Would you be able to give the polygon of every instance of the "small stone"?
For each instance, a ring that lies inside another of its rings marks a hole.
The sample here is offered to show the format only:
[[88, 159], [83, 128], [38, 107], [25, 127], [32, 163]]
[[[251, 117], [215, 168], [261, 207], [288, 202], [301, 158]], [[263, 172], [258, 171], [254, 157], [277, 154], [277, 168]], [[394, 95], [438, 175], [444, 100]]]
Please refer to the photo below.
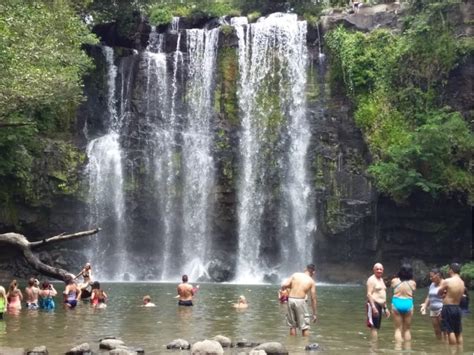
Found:
[[206, 340], [199, 342], [194, 343], [191, 349], [191, 354], [194, 355], [220, 355], [224, 354], [224, 351], [220, 343], [214, 340], [210, 340], [206, 339]]
[[88, 343], [84, 343], [71, 348], [67, 353], [66, 351], [65, 355], [88, 355], [92, 354], [92, 352]]
[[223, 348], [230, 347], [232, 346], [232, 343], [230, 338], [220, 335], [217, 335], [211, 339], [214, 340], [220, 343]]
[[105, 339], [100, 342], [99, 347], [100, 349], [111, 350], [112, 350], [119, 347], [124, 345], [124, 343], [122, 340], [116, 339]]
[[174, 340], [167, 345], [167, 349], [171, 349], [188, 350], [192, 347], [191, 346], [189, 342], [183, 339], [179, 338]]
[[312, 343], [307, 345], [306, 344], [305, 350], [310, 351], [316, 351], [321, 350], [321, 348], [319, 344], [317, 343]]
[[41, 345], [43, 346], [38, 346], [26, 352], [27, 355], [48, 355], [49, 353], [46, 347], [47, 346]]
[[269, 355], [287, 355], [289, 354], [285, 347], [280, 343], [276, 342], [267, 342], [259, 345], [252, 350], [263, 350]]

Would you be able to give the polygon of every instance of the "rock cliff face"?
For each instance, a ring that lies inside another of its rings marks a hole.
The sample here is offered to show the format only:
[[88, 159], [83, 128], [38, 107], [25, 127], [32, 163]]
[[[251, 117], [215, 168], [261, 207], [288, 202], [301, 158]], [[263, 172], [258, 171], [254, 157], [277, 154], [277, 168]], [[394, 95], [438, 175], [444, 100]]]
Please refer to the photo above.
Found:
[[[332, 13], [323, 18], [321, 28], [308, 31], [308, 43], [311, 62], [308, 71], [307, 112], [311, 128], [311, 139], [307, 161], [314, 198], [317, 227], [315, 234], [314, 261], [319, 269], [318, 279], [336, 282], [350, 282], [363, 280], [375, 261], [383, 261], [389, 274], [395, 271], [401, 258], [422, 259], [425, 263], [444, 264], [455, 258], [465, 260], [472, 256], [472, 211], [465, 201], [453, 199], [433, 200], [421, 194], [413, 197], [404, 205], [398, 205], [377, 193], [366, 173], [366, 169], [371, 159], [360, 131], [354, 124], [351, 104], [337, 83], [331, 83], [328, 77], [328, 62], [320, 52], [324, 32], [340, 23], [366, 32], [384, 25], [394, 29], [399, 27], [398, 16], [403, 9], [383, 5], [376, 8], [362, 8], [356, 14]], [[150, 248], [161, 248], [164, 242], [160, 237], [149, 239], [164, 222], [157, 218], [156, 191], [153, 178], [146, 173], [147, 162], [143, 153], [148, 149], [150, 127], [147, 119], [145, 93], [139, 91], [147, 87], [147, 69], [136, 53], [146, 47], [151, 29], [143, 19], [138, 19], [136, 34], [130, 38], [121, 38], [114, 24], [97, 26], [96, 31], [106, 45], [115, 47], [115, 58], [125, 77], [132, 78], [130, 109], [123, 128], [126, 133], [121, 138], [125, 156], [127, 214], [124, 218], [131, 233], [125, 246], [139, 259]], [[211, 249], [214, 256], [208, 268], [209, 278], [215, 281], [225, 281], [234, 277], [238, 241], [237, 192], [239, 124], [236, 82], [238, 75], [236, 51], [237, 39], [235, 32], [228, 29], [220, 31], [215, 91], [217, 116], [214, 122], [215, 143], [212, 152], [216, 167], [216, 180], [213, 195], [215, 207], [212, 214], [210, 231], [214, 236]], [[96, 62], [96, 71], [85, 79], [86, 101], [78, 111], [76, 144], [84, 150], [88, 138], [101, 135], [106, 129], [102, 115], [107, 109], [107, 97], [104, 79], [107, 70], [100, 47], [91, 47], [87, 49]], [[19, 230], [34, 236], [45, 235], [71, 228], [82, 228], [87, 223], [79, 217], [87, 210], [79, 199], [53, 201], [50, 211], [21, 208]], [[454, 71], [449, 81], [446, 101], [469, 118], [472, 113], [472, 61], [468, 61]], [[270, 214], [266, 218], [264, 237], [261, 242], [265, 258], [271, 259], [278, 251], [272, 249], [275, 233], [272, 229], [272, 218], [279, 218]], [[164, 44], [164, 51], [170, 53], [176, 49], [178, 37], [170, 33]], [[63, 266], [75, 268], [84, 256], [55, 261]], [[160, 272], [157, 268], [150, 267], [138, 277], [145, 279]], [[460, 16], [462, 22], [472, 14], [472, 10], [464, 4]], [[14, 275], [27, 276], [27, 271], [10, 265], [9, 269]], [[152, 258], [145, 261], [148, 265], [157, 261]], [[45, 259], [51, 258], [56, 251], [52, 251]], [[0, 258], [0, 263], [7, 264], [8, 260]], [[46, 212], [49, 218], [39, 218]]]

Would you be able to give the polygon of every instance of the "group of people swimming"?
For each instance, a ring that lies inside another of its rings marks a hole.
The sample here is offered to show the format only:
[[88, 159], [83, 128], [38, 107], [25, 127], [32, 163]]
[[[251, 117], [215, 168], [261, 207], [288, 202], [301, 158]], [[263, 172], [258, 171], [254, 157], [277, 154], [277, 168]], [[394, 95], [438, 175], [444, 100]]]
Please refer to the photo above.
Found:
[[[371, 330], [372, 338], [376, 339], [381, 323], [383, 314], [388, 318], [392, 315], [395, 329], [394, 338], [397, 343], [411, 342], [411, 325], [414, 312], [414, 303], [413, 298], [417, 283], [413, 279], [413, 271], [410, 264], [402, 264], [398, 274], [391, 280], [390, 285], [393, 292], [391, 303], [391, 312], [387, 306], [387, 287], [383, 278], [384, 269], [382, 264], [376, 263], [373, 268], [373, 275], [367, 279], [367, 301], [366, 305], [367, 315], [367, 325]], [[448, 273], [449, 277], [444, 280], [441, 271], [437, 268], [433, 268], [430, 273], [431, 282], [428, 293], [424, 301], [420, 306], [421, 314], [426, 314], [428, 309], [431, 318], [435, 336], [453, 345], [459, 345], [463, 344], [462, 329], [462, 315], [468, 308], [469, 299], [467, 289], [459, 274], [462, 267], [457, 263], [452, 263], [449, 267]]]
[[[4, 287], [0, 285], [0, 320], [2, 319], [5, 312], [16, 314], [22, 309], [22, 303], [25, 299], [27, 310], [43, 310], [50, 311], [56, 308], [55, 297], [58, 293], [53, 284], [48, 281], [43, 281], [40, 286], [40, 281], [32, 277], [28, 281], [24, 296], [18, 285], [17, 280], [12, 280], [7, 292]], [[100, 308], [105, 308], [108, 295], [101, 289], [99, 281], [92, 281], [92, 267], [88, 262], [77, 276], [69, 275], [65, 278], [66, 286], [63, 295], [63, 303], [66, 308], [75, 308], [80, 299], [90, 301], [92, 306]], [[76, 279], [82, 276], [83, 281], [77, 284]]]

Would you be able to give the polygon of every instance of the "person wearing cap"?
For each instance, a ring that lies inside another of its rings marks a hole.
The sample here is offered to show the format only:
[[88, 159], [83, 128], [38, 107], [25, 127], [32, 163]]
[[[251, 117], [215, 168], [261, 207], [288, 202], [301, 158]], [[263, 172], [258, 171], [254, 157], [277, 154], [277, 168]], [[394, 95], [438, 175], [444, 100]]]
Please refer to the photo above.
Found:
[[302, 336], [308, 336], [310, 327], [310, 318], [306, 301], [308, 294], [310, 295], [311, 299], [312, 314], [311, 319], [314, 323], [317, 318], [317, 307], [316, 284], [313, 278], [315, 274], [315, 264], [309, 264], [304, 271], [295, 273], [289, 278], [282, 283], [281, 290], [289, 289], [289, 294], [287, 306], [288, 308], [286, 319], [290, 329], [290, 335], [296, 335], [296, 329], [299, 328], [302, 332]]

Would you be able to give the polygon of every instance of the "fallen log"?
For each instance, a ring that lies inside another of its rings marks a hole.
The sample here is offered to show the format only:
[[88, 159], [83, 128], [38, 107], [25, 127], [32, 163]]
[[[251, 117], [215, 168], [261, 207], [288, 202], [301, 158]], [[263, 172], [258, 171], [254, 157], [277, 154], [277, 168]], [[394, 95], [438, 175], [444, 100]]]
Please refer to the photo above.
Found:
[[10, 233], [0, 234], [0, 244], [5, 244], [20, 249], [27, 263], [35, 270], [44, 275], [63, 281], [68, 277], [72, 275], [74, 278], [74, 275], [63, 269], [51, 266], [44, 263], [34, 254], [33, 249], [54, 243], [72, 240], [97, 234], [100, 230], [100, 228], [69, 234], [62, 234], [38, 241], [30, 242], [24, 235], [16, 233]]

